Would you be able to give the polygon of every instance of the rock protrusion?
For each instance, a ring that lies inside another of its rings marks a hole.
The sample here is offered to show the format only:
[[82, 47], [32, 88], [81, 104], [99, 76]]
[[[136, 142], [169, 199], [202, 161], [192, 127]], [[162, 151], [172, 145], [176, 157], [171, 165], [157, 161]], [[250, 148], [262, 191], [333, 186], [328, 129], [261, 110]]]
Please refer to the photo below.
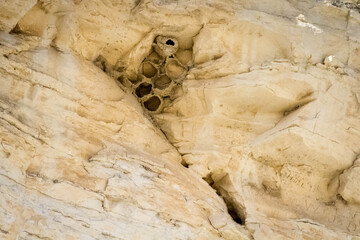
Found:
[[157, 36], [153, 45], [154, 49], [160, 56], [164, 57], [168, 57], [176, 53], [178, 49], [178, 42], [176, 38], [165, 36]]

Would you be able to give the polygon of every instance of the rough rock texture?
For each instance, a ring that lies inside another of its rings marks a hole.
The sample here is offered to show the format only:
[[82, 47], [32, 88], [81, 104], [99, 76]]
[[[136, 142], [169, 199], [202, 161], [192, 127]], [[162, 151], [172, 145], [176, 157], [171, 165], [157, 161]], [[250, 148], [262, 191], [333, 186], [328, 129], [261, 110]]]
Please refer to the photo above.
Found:
[[187, 0], [183, 1], [163, 0], [33, 0], [0, 1], [0, 239], [65, 239], [340, 239], [357, 240], [360, 236], [360, 1], [317, 0], [271, 0], [266, 1], [244, 0]]

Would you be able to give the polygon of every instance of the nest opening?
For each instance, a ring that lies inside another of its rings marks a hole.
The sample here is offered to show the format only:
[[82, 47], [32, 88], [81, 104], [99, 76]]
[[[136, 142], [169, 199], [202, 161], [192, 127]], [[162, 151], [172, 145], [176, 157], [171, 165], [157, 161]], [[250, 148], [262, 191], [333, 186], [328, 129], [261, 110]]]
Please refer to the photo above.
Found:
[[169, 39], [168, 39], [165, 44], [167, 45], [174, 46], [175, 44], [173, 40]]
[[158, 96], [154, 96], [150, 97], [148, 100], [147, 99], [144, 103], [145, 108], [149, 110], [150, 111], [156, 111], [159, 107], [161, 103], [161, 101]]
[[147, 83], [142, 83], [136, 88], [135, 92], [137, 96], [141, 98], [147, 95], [151, 92], [152, 89], [152, 85]]
[[157, 72], [157, 69], [149, 62], [144, 62], [143, 65], [143, 70], [142, 68], [144, 76], [148, 78], [151, 78], [155, 76]]

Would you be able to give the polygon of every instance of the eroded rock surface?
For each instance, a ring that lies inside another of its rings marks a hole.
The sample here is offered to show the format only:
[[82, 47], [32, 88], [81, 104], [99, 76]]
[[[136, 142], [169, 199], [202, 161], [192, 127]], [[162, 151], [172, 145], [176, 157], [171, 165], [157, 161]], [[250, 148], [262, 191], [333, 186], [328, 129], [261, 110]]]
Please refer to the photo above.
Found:
[[77, 0], [55, 1], [2, 1], [0, 5], [0, 239], [282, 239], [360, 239], [360, 164], [360, 6], [358, 1], [239, 1], [199, 0], [85, 1]]

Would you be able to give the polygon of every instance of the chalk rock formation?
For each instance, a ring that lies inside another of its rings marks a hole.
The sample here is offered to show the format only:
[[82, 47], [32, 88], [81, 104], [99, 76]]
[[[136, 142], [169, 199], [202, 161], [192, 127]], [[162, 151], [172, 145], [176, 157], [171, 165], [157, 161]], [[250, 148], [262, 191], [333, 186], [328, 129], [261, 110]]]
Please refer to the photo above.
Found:
[[360, 239], [360, 2], [355, 0], [306, 0], [302, 1], [286, 0], [259, 1], [251, 0], [188, 0], [184, 1], [162, 0], [13, 0], [0, 3], [0, 239], [12, 240], [59, 239], [258, 239]]

